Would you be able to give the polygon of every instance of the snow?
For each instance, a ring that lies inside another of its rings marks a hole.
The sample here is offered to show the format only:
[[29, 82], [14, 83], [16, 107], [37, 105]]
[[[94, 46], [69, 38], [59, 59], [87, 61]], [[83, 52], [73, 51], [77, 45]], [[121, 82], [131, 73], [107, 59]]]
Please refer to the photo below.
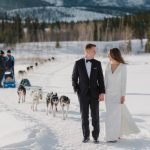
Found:
[[[75, 22], [80, 21], [93, 20], [102, 19], [110, 17], [112, 17], [112, 15], [105, 13], [99, 13], [91, 11], [86, 10], [84, 7], [64, 7], [58, 6], [60, 7], [54, 6], [50, 6], [52, 7], [47, 6], [49, 7], [35, 7], [29, 8], [15, 9], [8, 11], [7, 10], [7, 15], [11, 17], [16, 16], [18, 14], [20, 15], [22, 19], [26, 19], [29, 15], [27, 14], [30, 14], [30, 17], [33, 18], [38, 18], [39, 21], [52, 22], [60, 21], [59, 22], [65, 21], [69, 22], [73, 21]], [[58, 5], [60, 5], [59, 3]]]
[[99, 5], [106, 6], [118, 6], [118, 4], [117, 0], [111, 0], [111, 3], [110, 0], [99, 0], [101, 1], [97, 0], [92, 0]]
[[[91, 4], [93, 2], [94, 4], [98, 4], [100, 6], [120, 6], [119, 4], [121, 3], [125, 6], [131, 6], [129, 7], [133, 6], [131, 7], [137, 6], [141, 6], [145, 4], [146, 6], [146, 1], [144, 0], [122, 0], [120, 3], [120, 0], [90, 0]], [[51, 4], [57, 5], [60, 4], [59, 6], [62, 6], [63, 5], [63, 1], [61, 0], [43, 0], [49, 2]], [[82, 4], [82, 0], [78, 1]]]
[[121, 0], [123, 1], [117, 0], [92, 0], [100, 6], [102, 5], [103, 6], [114, 6], [121, 7], [119, 6], [128, 7], [137, 7], [146, 5], [147, 2], [144, 0]]
[[[20, 142], [27, 138], [27, 137], [26, 133], [21, 130], [24, 130], [25, 128], [25, 122], [20, 121], [18, 120], [14, 117], [9, 114], [2, 112], [0, 116], [1, 123], [0, 124], [1, 133], [0, 136], [0, 145], [3, 145], [13, 143], [19, 140], [19, 142]], [[7, 117], [7, 121], [6, 119]]]
[[[43, 57], [54, 54], [61, 53], [78, 54], [82, 54], [84, 48], [86, 44], [91, 42], [92, 41], [66, 41], [62, 42], [58, 42], [60, 43], [60, 48], [58, 49], [56, 49], [56, 42], [50, 42], [26, 43], [21, 43], [16, 45], [16, 50], [14, 51], [17, 58], [21, 56], [25, 58], [36, 57], [42, 56]], [[125, 40], [121, 40], [119, 41], [111, 41], [105, 42], [107, 41], [95, 42], [95, 41], [91, 43], [97, 44], [96, 45], [97, 47], [97, 51], [98, 55], [106, 55], [107, 51], [111, 48], [116, 47], [120, 49], [120, 47], [125, 49], [129, 41], [128, 40], [124, 41]], [[141, 46], [141, 40], [137, 39], [132, 39], [131, 42], [132, 54], [143, 53], [144, 51], [147, 40], [148, 39], [143, 39], [142, 42], [143, 43]], [[19, 53], [19, 55], [16, 54]], [[41, 52], [42, 49], [42, 54]], [[1, 45], [0, 47], [2, 47]]]
[[[21, 79], [17, 75], [17, 71], [20, 69], [25, 69], [28, 65], [32, 65], [35, 61], [24, 59], [28, 57], [31, 58], [39, 56], [44, 59], [52, 56], [56, 57], [56, 60], [42, 64], [32, 72], [28, 73], [26, 77], [28, 78], [33, 86], [42, 86], [44, 93], [44, 98], [39, 103], [37, 112], [32, 112], [31, 107], [31, 99], [29, 89], [27, 92], [26, 102], [18, 104], [17, 89], [0, 89], [0, 149], [3, 150], [13, 149], [18, 150], [27, 150], [31, 149], [42, 150], [95, 150], [125, 150], [129, 149], [134, 150], [150, 150], [150, 111], [149, 107], [150, 103], [150, 82], [149, 78], [150, 74], [150, 54], [133, 55], [135, 54], [128, 55], [124, 55], [126, 62], [127, 60], [128, 75], [126, 104], [132, 115], [134, 120], [141, 131], [139, 134], [121, 138], [118, 142], [114, 144], [106, 143], [105, 140], [104, 130], [105, 112], [105, 106], [103, 102], [100, 103], [100, 122], [101, 130], [99, 139], [101, 144], [94, 144], [92, 141], [92, 136], [90, 142], [85, 144], [81, 142], [82, 138], [81, 122], [79, 110], [79, 105], [77, 96], [73, 91], [71, 83], [71, 77], [74, 61], [82, 57], [83, 52], [81, 50], [86, 43], [73, 42], [72, 43], [63, 42], [60, 49], [54, 49], [55, 43], [38, 43], [18, 44], [15, 52], [14, 53], [17, 63], [16, 61], [15, 71], [17, 83], [19, 83]], [[58, 112], [54, 118], [51, 113], [48, 117], [46, 114], [46, 94], [51, 91], [59, 93], [57, 96], [66, 95], [71, 99], [71, 103], [67, 120], [62, 120], [61, 106], [58, 107]], [[104, 71], [108, 60], [105, 56], [104, 58], [98, 50], [96, 58], [102, 62], [103, 71]], [[103, 44], [98, 43], [100, 48]], [[19, 57], [23, 59], [21, 63]], [[40, 51], [41, 47], [43, 51]]]
[[143, 5], [145, 2], [145, 0], [135, 0], [137, 1], [133, 0], [128, 0], [127, 3], [129, 3], [129, 4], [134, 6], [135, 4], [135, 6], [138, 5]]
[[54, 5], [57, 6], [62, 6], [63, 4], [63, 0], [45, 0], [43, 1], [49, 2], [49, 3]]
[[[141, 8], [147, 10], [150, 6], [150, 4], [148, 0], [88, 0], [87, 4], [85, 0], [74, 0], [70, 1], [64, 0], [41, 0], [49, 3], [51, 7], [34, 7], [30, 8], [28, 7], [21, 9], [23, 8], [14, 9], [10, 10], [6, 10], [0, 7], [0, 11], [4, 16], [5, 12], [9, 17], [17, 16], [15, 15], [19, 14], [23, 20], [29, 16], [33, 18], [38, 18], [40, 22], [41, 21], [51, 22], [62, 21], [68, 21], [66, 22], [75, 21], [96, 20], [102, 19], [108, 17], [116, 16], [124, 14], [129, 14], [129, 12], [132, 12], [132, 8], [136, 9]], [[128, 8], [126, 11], [121, 9], [124, 8], [124, 7]], [[69, 6], [71, 5], [72, 7]]]

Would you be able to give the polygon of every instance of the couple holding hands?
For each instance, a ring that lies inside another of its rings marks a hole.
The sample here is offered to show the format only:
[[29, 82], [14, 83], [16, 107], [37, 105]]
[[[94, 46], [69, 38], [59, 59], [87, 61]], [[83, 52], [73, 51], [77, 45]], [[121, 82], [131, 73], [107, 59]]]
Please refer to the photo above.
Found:
[[99, 143], [99, 134], [100, 130], [99, 123], [99, 101], [104, 101], [104, 95], [105, 97], [106, 110], [105, 127], [105, 140], [108, 142], [112, 142], [114, 143], [118, 141], [122, 135], [127, 135], [140, 132], [124, 103], [125, 101], [126, 89], [127, 77], [127, 73], [126, 64], [118, 48], [114, 48], [110, 50], [108, 54], [109, 62], [106, 67], [105, 74], [105, 78], [104, 80], [101, 62], [95, 59], [94, 59], [96, 52], [96, 45], [92, 44], [87, 44], [85, 48], [85, 56], [79, 60], [76, 61], [73, 69], [72, 78], [72, 85], [76, 93], [77, 93], [80, 106], [80, 110], [82, 123], [83, 139], [82, 143], [87, 143], [90, 139], [89, 116], [89, 107], [90, 109], [93, 129], [92, 134], [94, 143]]

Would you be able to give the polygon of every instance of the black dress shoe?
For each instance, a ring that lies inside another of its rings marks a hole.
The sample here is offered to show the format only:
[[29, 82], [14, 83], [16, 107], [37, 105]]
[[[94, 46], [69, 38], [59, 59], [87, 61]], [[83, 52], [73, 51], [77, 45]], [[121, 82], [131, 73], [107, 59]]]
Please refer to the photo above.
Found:
[[85, 137], [82, 141], [83, 143], [87, 143], [90, 139], [88, 136], [86, 139]]
[[112, 141], [108, 141], [106, 142], [112, 143], [116, 143], [117, 141], [118, 140], [114, 140]]
[[94, 142], [96, 144], [100, 143], [99, 142], [99, 140], [98, 139], [94, 139], [93, 143]]

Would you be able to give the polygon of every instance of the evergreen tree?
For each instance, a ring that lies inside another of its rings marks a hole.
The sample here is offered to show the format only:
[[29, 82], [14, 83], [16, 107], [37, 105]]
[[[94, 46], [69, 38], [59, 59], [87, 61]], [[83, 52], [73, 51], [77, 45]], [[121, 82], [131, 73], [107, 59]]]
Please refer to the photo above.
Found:
[[127, 53], [130, 52], [131, 52], [132, 48], [131, 41], [130, 39], [127, 44]]
[[98, 24], [95, 20], [94, 23], [94, 35], [93, 40], [96, 41], [98, 40], [98, 35], [97, 24]]
[[145, 49], [145, 52], [150, 53], [150, 27], [148, 30], [147, 37], [147, 41]]
[[14, 19], [13, 27], [14, 35], [15, 39], [16, 37], [16, 42], [20, 42], [23, 36], [23, 32], [22, 21], [19, 15], [18, 16], [18, 13]]

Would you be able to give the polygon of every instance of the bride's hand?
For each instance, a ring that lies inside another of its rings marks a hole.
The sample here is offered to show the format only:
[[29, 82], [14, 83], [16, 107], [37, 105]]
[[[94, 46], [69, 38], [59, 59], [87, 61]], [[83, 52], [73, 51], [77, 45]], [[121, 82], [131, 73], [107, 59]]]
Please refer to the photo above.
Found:
[[104, 94], [100, 94], [99, 97], [99, 101], [104, 101]]
[[121, 100], [120, 98], [121, 104], [124, 104], [125, 98], [125, 96], [121, 96]]

